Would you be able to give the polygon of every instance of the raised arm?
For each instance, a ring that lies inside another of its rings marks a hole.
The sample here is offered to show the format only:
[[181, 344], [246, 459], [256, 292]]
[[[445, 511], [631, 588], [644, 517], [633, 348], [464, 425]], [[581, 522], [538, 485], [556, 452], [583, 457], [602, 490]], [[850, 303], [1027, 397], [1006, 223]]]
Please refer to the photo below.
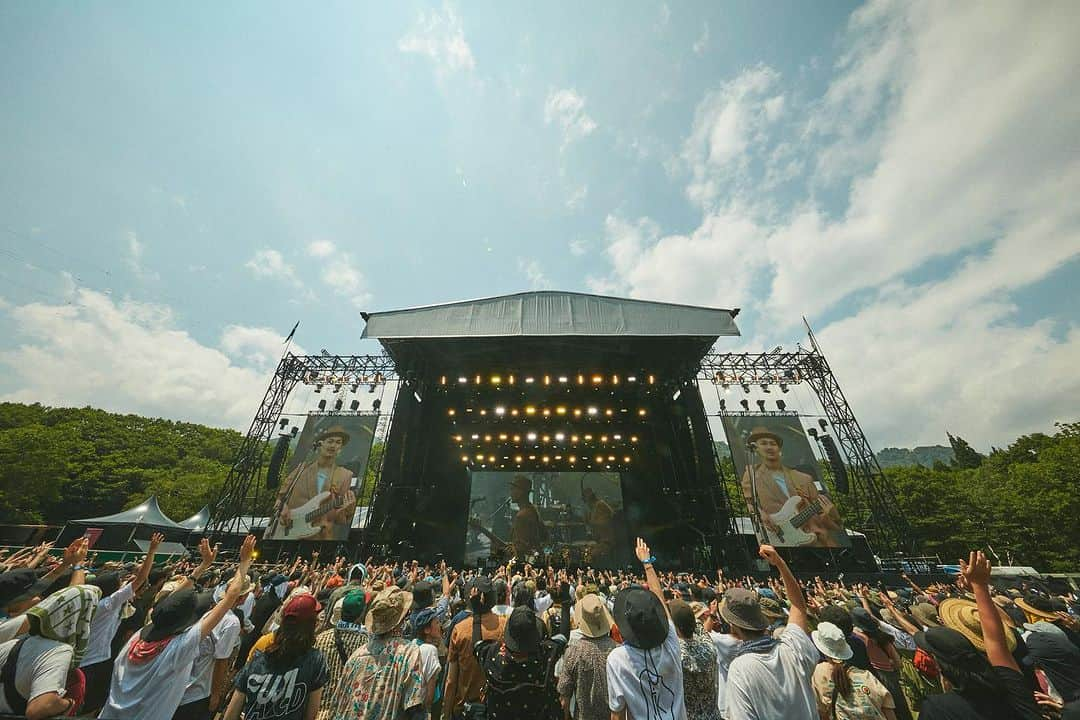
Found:
[[760, 546], [758, 555], [765, 559], [779, 571], [790, 606], [788, 620], [789, 624], [794, 624], [801, 628], [804, 632], [808, 631], [807, 612], [806, 600], [800, 585], [791, 572], [786, 563], [773, 546], [765, 544]]
[[200, 635], [205, 638], [232, 608], [240, 597], [247, 583], [247, 575], [253, 559], [256, 539], [255, 535], [248, 535], [243, 542], [240, 553], [240, 561], [233, 578], [227, 586], [223, 597], [202, 619], [200, 623]]
[[200, 541], [199, 550], [202, 561], [190, 574], [184, 576], [175, 590], [187, 589], [192, 587], [195, 581], [208, 571], [215, 561], [218, 551], [218, 546], [216, 545], [211, 548], [208, 539], [204, 538]]
[[667, 604], [665, 601], [662, 588], [655, 570], [652, 563], [653, 558], [648, 546], [644, 540], [639, 537], [636, 541], [635, 553], [637, 557], [642, 563], [644, 568], [647, 585], [650, 590], [658, 597], [667, 614], [668, 612]]
[[153, 566], [155, 554], [165, 538], [161, 533], [154, 533], [151, 538], [146, 555], [141, 564], [132, 583], [133, 591], [138, 592], [147, 581]]
[[971, 551], [967, 562], [961, 559], [961, 573], [968, 582], [975, 597], [979, 613], [979, 619], [988, 658], [993, 666], [1010, 668], [1019, 672], [1018, 664], [1008, 649], [1004, 627], [996, 605], [993, 603], [989, 590], [989, 584], [991, 573], [991, 564], [982, 551]]

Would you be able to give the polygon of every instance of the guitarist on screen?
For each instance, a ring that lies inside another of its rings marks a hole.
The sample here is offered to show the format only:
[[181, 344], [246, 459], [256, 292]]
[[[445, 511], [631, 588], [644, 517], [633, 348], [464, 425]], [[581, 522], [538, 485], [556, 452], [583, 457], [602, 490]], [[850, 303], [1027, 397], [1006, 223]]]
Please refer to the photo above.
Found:
[[506, 555], [519, 558], [527, 558], [540, 550], [549, 533], [531, 499], [532, 481], [525, 475], [515, 475], [510, 483], [510, 500], [519, 508], [511, 522], [511, 537], [509, 542], [497, 537], [488, 529], [482, 527], [477, 517], [470, 520], [470, 526], [487, 537], [492, 543], [492, 550]]
[[[349, 434], [338, 424], [318, 433], [314, 446], [315, 460], [297, 466], [284, 481], [275, 506], [279, 508], [278, 522], [273, 535], [274, 539], [319, 540], [347, 540], [356, 504], [356, 498], [350, 487], [353, 472], [336, 464], [337, 457], [350, 439]], [[329, 493], [326, 506], [327, 512], [321, 515], [317, 523], [322, 527], [318, 533], [295, 537], [287, 532], [295, 524], [291, 512], [323, 493]]]
[[791, 497], [800, 496], [804, 502], [799, 505], [804, 507], [816, 501], [820, 503], [821, 510], [803, 524], [800, 529], [807, 533], [813, 533], [817, 538], [808, 546], [825, 547], [839, 546], [832, 534], [842, 528], [838, 510], [828, 498], [819, 492], [810, 475], [784, 465], [782, 461], [783, 438], [765, 428], [760, 426], [752, 429], [747, 441], [753, 445], [758, 461], [752, 469], [757, 488], [752, 488], [750, 467], [744, 470], [741, 483], [743, 493], [749, 506], [753, 506], [755, 489], [761, 521], [772, 534], [777, 531], [777, 525], [771, 516], [780, 510]]

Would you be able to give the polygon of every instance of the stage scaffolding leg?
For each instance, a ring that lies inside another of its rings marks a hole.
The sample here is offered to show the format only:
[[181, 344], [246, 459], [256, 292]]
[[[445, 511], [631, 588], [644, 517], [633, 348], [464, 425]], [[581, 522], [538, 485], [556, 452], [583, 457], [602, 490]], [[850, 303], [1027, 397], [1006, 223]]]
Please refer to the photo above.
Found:
[[238, 531], [241, 516], [255, 513], [258, 508], [257, 499], [248, 499], [253, 483], [261, 474], [264, 457], [269, 450], [270, 442], [289, 395], [299, 379], [295, 367], [297, 358], [289, 354], [282, 359], [277, 368], [256, 415], [238, 450], [218, 498], [211, 508], [211, 515], [206, 532], [212, 543], [225, 533]]

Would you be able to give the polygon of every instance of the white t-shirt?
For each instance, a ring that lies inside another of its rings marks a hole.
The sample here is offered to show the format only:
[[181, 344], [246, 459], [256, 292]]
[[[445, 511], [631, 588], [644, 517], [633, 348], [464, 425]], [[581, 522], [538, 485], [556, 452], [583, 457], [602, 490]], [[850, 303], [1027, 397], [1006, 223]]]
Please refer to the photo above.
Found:
[[617, 647], [608, 655], [606, 671], [607, 676], [609, 709], [613, 712], [627, 711], [628, 716], [635, 719], [664, 720], [687, 720], [683, 691], [683, 676], [680, 645], [674, 626], [669, 619], [668, 634], [662, 645], [649, 651], [643, 651], [626, 644]]
[[158, 655], [145, 663], [135, 664], [128, 659], [128, 651], [140, 636], [135, 633], [119, 654], [115, 664], [108, 701], [98, 717], [104, 720], [170, 720], [178, 707], [190, 676], [192, 664], [198, 654], [200, 643], [200, 627], [198, 623], [179, 636], [175, 636]]
[[421, 667], [421, 671], [424, 684], [428, 683], [432, 678], [437, 676], [441, 669], [438, 652], [438, 648], [434, 645], [428, 643], [420, 644]]
[[725, 695], [727, 680], [730, 664], [735, 657], [735, 653], [740, 641], [732, 635], [710, 631], [709, 635], [717, 650], [718, 664], [718, 708], [722, 715], [725, 711]]
[[209, 697], [212, 689], [212, 685], [214, 660], [221, 660], [230, 658], [240, 636], [240, 622], [234, 613], [228, 612], [208, 636], [201, 641], [198, 654], [192, 664], [191, 673], [187, 686], [180, 702], [182, 705]]
[[[20, 651], [15, 674], [15, 687], [18, 692], [28, 703], [37, 697], [54, 691], [64, 697], [68, 670], [72, 660], [73, 650], [70, 645], [36, 636], [29, 636]], [[20, 640], [15, 639], [0, 644], [0, 668], [6, 662], [10, 651]], [[13, 709], [7, 704], [5, 694], [0, 689], [0, 712], [12, 713]]]
[[134, 588], [130, 582], [123, 585], [110, 595], [101, 599], [91, 621], [87, 649], [79, 667], [84, 667], [109, 660], [111, 656], [112, 641], [120, 625], [123, 605], [134, 597]]
[[818, 714], [811, 679], [819, 657], [817, 649], [805, 631], [795, 624], [788, 624], [778, 639], [778, 644], [767, 653], [747, 653], [734, 658], [730, 663], [725, 691], [727, 720], [773, 720], [778, 717], [787, 720], [817, 720]]

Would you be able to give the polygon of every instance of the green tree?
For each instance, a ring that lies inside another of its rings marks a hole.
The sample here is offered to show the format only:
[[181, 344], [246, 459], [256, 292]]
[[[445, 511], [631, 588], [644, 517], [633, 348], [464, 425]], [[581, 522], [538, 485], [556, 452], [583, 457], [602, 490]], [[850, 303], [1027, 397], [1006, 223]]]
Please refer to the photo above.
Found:
[[963, 438], [947, 433], [947, 434], [954, 456], [952, 463], [954, 467], [965, 469], [969, 469], [978, 467], [982, 464], [983, 456], [973, 449]]

